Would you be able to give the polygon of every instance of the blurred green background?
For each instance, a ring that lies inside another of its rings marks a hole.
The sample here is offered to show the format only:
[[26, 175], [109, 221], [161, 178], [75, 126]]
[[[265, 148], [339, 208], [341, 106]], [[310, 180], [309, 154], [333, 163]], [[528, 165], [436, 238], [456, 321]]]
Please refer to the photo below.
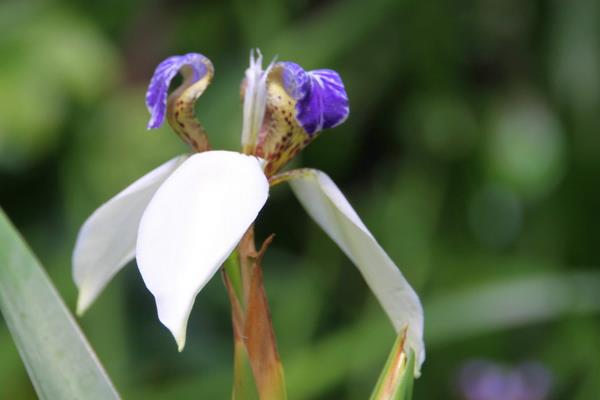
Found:
[[[186, 149], [166, 127], [148, 133], [144, 91], [155, 66], [166, 56], [194, 51], [204, 53], [216, 66], [216, 79], [196, 107], [215, 148], [239, 149], [241, 119], [239, 86], [251, 47], [260, 47], [267, 59], [293, 60], [308, 69], [331, 67], [341, 73], [351, 100], [351, 116], [343, 126], [324, 133], [294, 164], [320, 168], [331, 175], [421, 296], [425, 306], [427, 359], [415, 389], [415, 399], [461, 399], [456, 376], [467, 361], [481, 358], [509, 368], [531, 360], [543, 364], [552, 378], [551, 399], [595, 399], [600, 391], [600, 278], [597, 228], [600, 224], [600, 4], [597, 0], [545, 1], [493, 0], [467, 1], [421, 0], [165, 1], [6, 1], [0, 2], [0, 203], [33, 247], [72, 310], [77, 294], [70, 273], [70, 255], [79, 226], [96, 207], [147, 171]], [[393, 343], [394, 331], [354, 267], [301, 209], [287, 186], [276, 187], [257, 227], [259, 238], [278, 234], [265, 260], [265, 278], [291, 399], [366, 399]], [[214, 279], [198, 297], [189, 323], [187, 349], [180, 355], [167, 330], [158, 323], [152, 299], [133, 264], [120, 273], [80, 323], [121, 393], [128, 399], [226, 399], [231, 395], [232, 351], [229, 304], [221, 279]], [[0, 324], [0, 399], [36, 398], [7, 330]]]

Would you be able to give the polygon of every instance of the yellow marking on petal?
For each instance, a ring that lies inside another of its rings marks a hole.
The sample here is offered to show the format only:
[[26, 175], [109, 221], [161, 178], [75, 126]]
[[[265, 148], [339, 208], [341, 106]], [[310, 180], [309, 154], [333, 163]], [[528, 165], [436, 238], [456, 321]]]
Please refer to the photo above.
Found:
[[291, 97], [283, 87], [282, 67], [275, 66], [269, 75], [267, 83], [267, 105], [263, 125], [255, 154], [267, 160], [265, 175], [270, 176], [276, 173], [288, 162], [292, 159], [318, 135], [310, 136], [297, 121], [296, 100]]
[[193, 83], [193, 70], [188, 66], [184, 66], [180, 71], [184, 79], [183, 83], [172, 93], [169, 96], [167, 104], [167, 119], [171, 127], [181, 138], [185, 142], [189, 145], [197, 152], [205, 151], [210, 149], [207, 133], [196, 117], [194, 107], [197, 100], [203, 93], [211, 82], [214, 75], [214, 69], [212, 64], [207, 58], [205, 63], [207, 70], [203, 77], [199, 80]]

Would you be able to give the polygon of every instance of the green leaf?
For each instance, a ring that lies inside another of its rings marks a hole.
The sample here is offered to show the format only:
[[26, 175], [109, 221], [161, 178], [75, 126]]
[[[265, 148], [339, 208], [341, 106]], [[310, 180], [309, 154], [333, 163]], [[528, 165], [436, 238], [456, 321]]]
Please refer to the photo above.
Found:
[[381, 374], [371, 397], [371, 400], [410, 400], [412, 397], [412, 392], [414, 376], [414, 369], [415, 359], [414, 352], [410, 351], [408, 355], [404, 352], [406, 336], [406, 331], [402, 331], [398, 336], [396, 340]]
[[118, 399], [119, 396], [85, 338], [40, 264], [8, 220], [4, 212], [0, 208], [0, 310], [12, 335], [38, 396], [43, 399]]

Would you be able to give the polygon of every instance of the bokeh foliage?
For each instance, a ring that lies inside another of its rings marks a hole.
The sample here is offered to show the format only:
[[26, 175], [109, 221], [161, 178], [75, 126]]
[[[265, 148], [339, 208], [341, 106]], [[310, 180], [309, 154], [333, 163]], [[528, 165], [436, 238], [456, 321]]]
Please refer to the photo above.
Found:
[[[342, 73], [351, 102], [351, 116], [344, 125], [326, 133], [305, 151], [297, 164], [324, 169], [340, 185], [365, 222], [413, 284], [426, 306], [427, 361], [414, 390], [415, 399], [458, 398], [454, 376], [466, 360], [485, 357], [511, 366], [530, 359], [544, 363], [552, 374], [554, 398], [587, 399], [600, 392], [600, 320], [600, 265], [594, 228], [600, 224], [600, 181], [600, 4], [597, 0], [547, 1], [487, 0], [473, 1], [363, 0], [153, 1], [13, 0], [0, 3], [0, 203], [31, 244], [69, 305], [74, 306], [76, 293], [70, 275], [70, 254], [79, 225], [99, 204], [150, 169], [185, 149], [167, 128], [147, 133], [143, 91], [155, 65], [168, 55], [200, 51], [215, 63], [216, 78], [196, 107], [215, 148], [238, 149], [241, 123], [239, 85], [251, 47], [260, 47], [267, 58], [296, 61], [308, 69], [330, 67]], [[260, 218], [258, 237], [278, 234], [264, 261], [266, 283], [291, 399], [364, 399], [369, 395], [395, 337], [390, 325], [348, 260], [303, 213], [287, 188], [277, 187]], [[157, 320], [151, 295], [146, 291], [133, 264], [120, 274], [80, 323], [124, 398], [228, 398], [231, 386], [232, 346], [229, 305], [223, 283], [215, 278], [199, 296], [190, 321], [187, 350], [179, 355], [170, 336]], [[32, 389], [7, 330], [0, 326], [0, 398], [35, 398]]]

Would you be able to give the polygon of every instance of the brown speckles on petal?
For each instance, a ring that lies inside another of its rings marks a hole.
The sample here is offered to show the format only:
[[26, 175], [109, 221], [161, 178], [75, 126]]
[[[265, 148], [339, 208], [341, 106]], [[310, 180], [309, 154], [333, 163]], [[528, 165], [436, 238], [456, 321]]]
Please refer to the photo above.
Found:
[[265, 168], [265, 173], [269, 176], [277, 172], [288, 162], [300, 152], [303, 148], [311, 142], [313, 138], [307, 135], [305, 131], [298, 123], [296, 119], [296, 102], [285, 91], [278, 80], [276, 71], [268, 82], [268, 88], [267, 107], [265, 115], [265, 120], [263, 124], [255, 154], [267, 160]]

